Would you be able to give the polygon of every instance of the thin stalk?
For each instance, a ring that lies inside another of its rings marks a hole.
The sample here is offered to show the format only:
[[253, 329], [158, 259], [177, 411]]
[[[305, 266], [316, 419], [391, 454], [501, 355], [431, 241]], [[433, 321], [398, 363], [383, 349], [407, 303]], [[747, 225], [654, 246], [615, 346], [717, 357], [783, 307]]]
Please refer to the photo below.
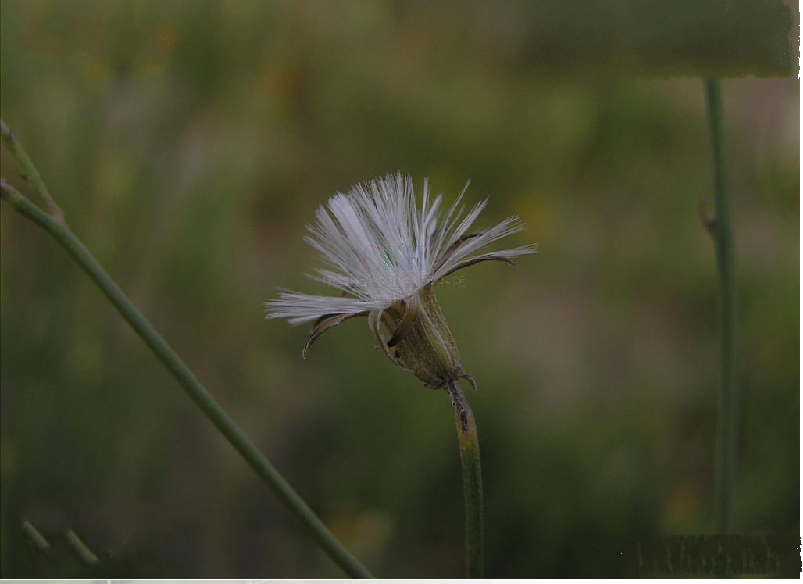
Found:
[[738, 406], [736, 318], [736, 285], [734, 277], [734, 261], [731, 210], [724, 150], [724, 137], [722, 117], [722, 104], [719, 79], [708, 75], [704, 81], [713, 159], [715, 202], [715, 213], [711, 230], [714, 238], [719, 285], [718, 313], [720, 334], [720, 355], [721, 377], [717, 418], [716, 449], [716, 476], [715, 480], [716, 498], [716, 521], [718, 532], [725, 534], [733, 533], [734, 523], [733, 514], [737, 440]]
[[49, 213], [60, 221], [64, 220], [63, 211], [55, 201], [51, 195], [37, 168], [33, 163], [27, 153], [11, 131], [2, 119], [0, 119], [0, 138], [19, 165], [23, 173], [23, 177], [32, 184], [43, 201]]
[[187, 366], [149, 322], [136, 308], [83, 244], [62, 220], [45, 212], [0, 178], [0, 193], [18, 212], [38, 225], [53, 236], [95, 283], [133, 329], [178, 382], [190, 398], [269, 488], [304, 524], [327, 555], [351, 577], [360, 578], [369, 578], [373, 575], [342, 545], [283, 477], [244, 434]]
[[483, 498], [479, 442], [475, 421], [467, 400], [455, 381], [446, 386], [454, 410], [462, 470], [466, 523], [466, 566], [468, 578], [483, 578]]

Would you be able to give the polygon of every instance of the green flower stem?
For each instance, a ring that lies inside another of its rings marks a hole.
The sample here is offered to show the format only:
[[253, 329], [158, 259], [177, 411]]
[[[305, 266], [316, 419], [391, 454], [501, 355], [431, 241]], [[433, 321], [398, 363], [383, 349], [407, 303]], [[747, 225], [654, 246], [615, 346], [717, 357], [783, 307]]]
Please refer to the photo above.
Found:
[[479, 443], [475, 421], [467, 400], [456, 382], [451, 382], [447, 388], [454, 411], [462, 469], [466, 522], [466, 565], [468, 578], [483, 578], [483, 498]]
[[51, 195], [39, 172], [20, 143], [16, 139], [14, 135], [2, 119], [0, 119], [0, 138], [5, 145], [16, 160], [22, 170], [24, 178], [32, 184], [43, 201], [49, 213], [60, 221], [64, 220], [63, 212]]
[[70, 230], [62, 220], [45, 212], [0, 178], [0, 194], [20, 213], [41, 227], [57, 240], [89, 276], [154, 354], [170, 372], [197, 406], [272, 491], [301, 521], [309, 530], [322, 548], [349, 576], [357, 578], [369, 578], [373, 575], [340, 543], [290, 485], [245, 435], [198, 380], [187, 366], [149, 322], [135, 307], [82, 243]]
[[719, 81], [716, 77], [706, 76], [704, 82], [713, 156], [715, 203], [715, 212], [712, 228], [715, 244], [719, 286], [719, 316], [721, 363], [721, 377], [717, 421], [716, 446], [716, 520], [718, 533], [731, 534], [734, 528], [733, 511], [737, 443], [738, 403], [736, 337], [736, 286], [734, 276], [734, 260], [731, 211], [724, 151], [724, 141], [722, 117], [722, 104]]

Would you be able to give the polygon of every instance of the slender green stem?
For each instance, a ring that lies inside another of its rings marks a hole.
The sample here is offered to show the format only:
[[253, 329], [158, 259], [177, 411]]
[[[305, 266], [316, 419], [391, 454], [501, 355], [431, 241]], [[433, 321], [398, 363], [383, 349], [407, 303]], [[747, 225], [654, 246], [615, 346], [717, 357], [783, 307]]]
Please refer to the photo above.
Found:
[[95, 564], [99, 562], [99, 558], [95, 555], [85, 542], [70, 528], [65, 534], [65, 538], [68, 544], [83, 562], [89, 565]]
[[733, 511], [737, 440], [738, 408], [736, 324], [736, 285], [734, 277], [734, 256], [730, 200], [725, 159], [720, 84], [718, 78], [707, 76], [704, 82], [713, 156], [715, 203], [715, 212], [712, 231], [714, 236], [719, 284], [719, 312], [721, 377], [717, 421], [716, 446], [716, 519], [718, 532], [725, 534], [732, 533], [734, 528]]
[[276, 495], [307, 527], [324, 551], [351, 577], [360, 578], [372, 577], [371, 573], [340, 543], [297, 493], [245, 435], [194, 375], [187, 366], [149, 322], [135, 307], [82, 243], [70, 230], [62, 220], [46, 213], [0, 178], [0, 194], [20, 213], [41, 227], [58, 241], [95, 283], [144, 342], [174, 377], [192, 400], [264, 482]]
[[466, 523], [466, 566], [468, 578], [483, 578], [483, 498], [479, 442], [475, 421], [468, 402], [456, 382], [451, 382], [447, 388], [454, 411], [462, 469]]
[[64, 220], [63, 212], [51, 195], [37, 168], [33, 163], [27, 153], [11, 131], [2, 119], [0, 119], [0, 138], [7, 148], [17, 161], [23, 173], [24, 178], [32, 184], [43, 201], [49, 213], [60, 221]]

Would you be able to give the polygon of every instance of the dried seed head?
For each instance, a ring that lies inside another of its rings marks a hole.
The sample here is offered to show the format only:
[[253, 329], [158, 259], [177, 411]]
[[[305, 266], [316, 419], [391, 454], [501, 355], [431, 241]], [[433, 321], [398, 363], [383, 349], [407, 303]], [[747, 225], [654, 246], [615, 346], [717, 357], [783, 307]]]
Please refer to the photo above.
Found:
[[[381, 348], [394, 363], [409, 370], [430, 387], [443, 387], [461, 378], [474, 382], [461, 368], [455, 342], [435, 297], [434, 284], [456, 271], [484, 261], [497, 261], [513, 266], [512, 258], [536, 252], [535, 245], [482, 253], [476, 253], [491, 243], [524, 229], [516, 217], [511, 217], [486, 230], [473, 232], [469, 230], [488, 201], [477, 204], [465, 215], [460, 205], [465, 189], [445, 213], [440, 212], [441, 196], [430, 199], [426, 180], [421, 206], [417, 205], [411, 178], [397, 173], [354, 187], [347, 194], [338, 193], [316, 212], [316, 224], [308, 227], [310, 234], [305, 240], [320, 253], [329, 269], [319, 269], [313, 277], [340, 290], [341, 296], [321, 296], [282, 291], [277, 299], [266, 303], [268, 318], [288, 318], [291, 324], [316, 321], [303, 352], [324, 332], [355, 316], [365, 316]], [[381, 330], [383, 323], [392, 336], [386, 341]]]

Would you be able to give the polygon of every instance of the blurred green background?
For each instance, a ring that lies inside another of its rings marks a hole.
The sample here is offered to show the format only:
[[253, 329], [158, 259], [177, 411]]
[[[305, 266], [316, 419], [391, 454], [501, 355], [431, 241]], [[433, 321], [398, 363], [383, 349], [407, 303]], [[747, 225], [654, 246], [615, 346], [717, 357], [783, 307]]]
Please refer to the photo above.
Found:
[[[700, 79], [642, 80], [616, 75], [559, 73], [559, 58], [537, 60], [513, 33], [524, 25], [514, 7], [378, 2], [0, 2], [2, 116], [26, 146], [76, 232], [218, 399], [345, 544], [380, 577], [455, 577], [463, 570], [463, 505], [453, 417], [445, 394], [424, 388], [377, 352], [364, 322], [353, 320], [321, 338], [304, 362], [299, 355], [308, 330], [263, 318], [263, 304], [280, 287], [323, 293], [325, 288], [303, 276], [318, 265], [301, 237], [317, 206], [356, 182], [401, 169], [451, 200], [470, 177], [469, 199], [491, 198], [479, 227], [518, 213], [529, 228], [508, 243], [539, 242], [540, 254], [522, 258], [516, 271], [489, 263], [466, 271], [462, 283], [438, 288], [442, 306], [480, 392], [470, 396], [480, 431], [485, 481], [487, 574], [492, 577], [636, 575], [620, 554], [648, 535], [713, 532], [713, 452], [718, 363], [714, 253], [696, 208], [712, 194], [711, 159]], [[86, 572], [65, 553], [47, 560], [38, 556], [18, 529], [25, 517], [56, 542], [71, 527], [105, 560], [106, 577], [337, 577], [341, 573], [207, 422], [82, 272], [47, 235], [3, 204], [0, 214], [2, 331], [0, 576], [77, 576]], [[724, 81], [723, 86], [734, 208], [739, 306], [741, 401], [736, 520], [737, 533], [799, 532], [799, 84], [788, 79]], [[1, 174], [30, 195], [5, 151]], [[539, 28], [555, 31], [565, 17], [557, 7]]]

